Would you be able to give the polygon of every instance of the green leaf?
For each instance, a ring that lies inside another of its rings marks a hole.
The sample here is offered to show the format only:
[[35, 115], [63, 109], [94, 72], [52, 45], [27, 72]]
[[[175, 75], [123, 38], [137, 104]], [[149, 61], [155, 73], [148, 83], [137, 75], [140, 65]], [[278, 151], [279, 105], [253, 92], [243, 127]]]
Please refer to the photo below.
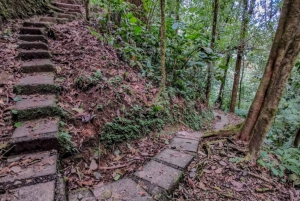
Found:
[[169, 144], [169, 141], [167, 140], [166, 139], [164, 143], [167, 145]]
[[129, 22], [132, 23], [136, 23], [137, 22], [137, 18], [133, 17], [131, 18], [130, 18]]
[[114, 178], [115, 181], [119, 180], [121, 176], [122, 175], [117, 174]]
[[135, 25], [134, 28], [134, 34], [138, 34], [142, 31], [142, 27]]
[[22, 123], [21, 122], [17, 122], [13, 125], [17, 128], [18, 128], [22, 126]]
[[19, 97], [15, 97], [13, 100], [16, 102], [23, 100]]
[[18, 114], [18, 111], [16, 110], [12, 110], [13, 115], [14, 114]]
[[72, 108], [72, 110], [78, 112], [79, 113], [83, 113], [85, 111], [81, 108]]
[[212, 54], [213, 52], [211, 48], [207, 47], [203, 47], [204, 51], [209, 54]]

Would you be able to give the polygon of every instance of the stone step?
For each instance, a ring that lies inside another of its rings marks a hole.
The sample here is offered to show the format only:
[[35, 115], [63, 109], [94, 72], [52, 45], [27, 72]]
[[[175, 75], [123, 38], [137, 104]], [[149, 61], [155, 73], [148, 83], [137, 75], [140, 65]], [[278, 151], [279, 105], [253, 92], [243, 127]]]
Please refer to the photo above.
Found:
[[36, 120], [21, 122], [21, 126], [15, 129], [11, 138], [8, 143], [13, 146], [12, 153], [21, 153], [25, 151], [42, 150], [47, 150], [58, 149], [58, 142], [57, 140], [59, 124], [59, 117], [51, 117], [47, 118], [41, 119]]
[[199, 141], [202, 137], [203, 133], [204, 132], [190, 132], [184, 131], [180, 131], [176, 133], [176, 137], [188, 139], [197, 140]]
[[24, 23], [23, 21], [23, 27], [31, 27], [44, 28], [48, 28], [52, 25], [50, 23], [36, 22], [25, 21]]
[[69, 201], [91, 200], [114, 200], [135, 201], [154, 201], [154, 199], [144, 190], [135, 182], [132, 179], [126, 178], [115, 182], [113, 182], [104, 186], [92, 189], [91, 192], [88, 190], [80, 190], [74, 191], [69, 194]]
[[25, 95], [38, 93], [41, 94], [47, 94], [51, 93], [54, 94], [59, 92], [60, 90], [60, 86], [55, 84], [54, 81], [54, 74], [51, 72], [41, 72], [43, 73], [38, 73], [35, 75], [30, 75], [20, 79], [13, 88], [13, 92], [16, 94], [21, 94]]
[[58, 0], [55, 2], [59, 3], [70, 4], [76, 4], [76, 1], [74, 0]]
[[20, 42], [19, 44], [19, 48], [24, 49], [30, 50], [33, 49], [37, 49], [48, 50], [48, 45], [46, 43], [42, 42]]
[[199, 141], [197, 140], [187, 139], [175, 137], [176, 138], [173, 138], [170, 144], [171, 148], [179, 150], [184, 151], [195, 154], [196, 153], [198, 149]]
[[174, 167], [178, 169], [185, 169], [192, 161], [194, 157], [192, 155], [180, 152], [175, 150], [169, 149], [165, 149], [165, 150], [161, 152], [154, 157], [154, 161], [155, 160], [163, 162], [168, 165]]
[[82, 17], [82, 16], [81, 12], [77, 12], [67, 11], [63, 13], [68, 14], [76, 16], [76, 18], [78, 18]]
[[7, 193], [0, 195], [0, 200], [9, 201], [54, 201], [55, 199], [55, 181], [48, 181], [50, 182], [36, 184], [28, 186], [20, 187], [21, 188], [12, 189]]
[[18, 188], [27, 185], [31, 185], [36, 183], [40, 183], [55, 180], [56, 176], [57, 164], [57, 152], [54, 150], [48, 151], [26, 154], [18, 155], [14, 155], [9, 157], [3, 162], [1, 171], [0, 184], [0, 189]]
[[37, 42], [40, 41], [46, 43], [48, 43], [48, 41], [46, 37], [42, 35], [20, 35], [19, 38], [19, 40], [31, 42], [35, 42], [33, 41]]
[[53, 63], [48, 59], [43, 59], [41, 60], [37, 60], [25, 62], [22, 63], [21, 68], [21, 72], [26, 73], [43, 72], [52, 72], [56, 73], [56, 69]]
[[48, 59], [52, 57], [51, 53], [49, 51], [45, 50], [21, 50], [19, 53], [18, 58], [20, 58], [23, 60], [42, 59]]
[[[151, 195], [156, 197], [160, 195], [164, 196], [163, 195], [165, 191], [169, 193], [176, 187], [183, 175], [182, 171], [166, 165], [158, 162], [152, 160], [146, 164], [141, 170], [134, 173], [135, 180], [146, 189]], [[159, 200], [164, 200], [161, 198], [156, 198]]]
[[58, 13], [57, 16], [58, 18], [62, 18], [69, 19], [71, 22], [71, 20], [75, 20], [76, 18], [76, 16], [70, 14]]
[[81, 6], [79, 5], [73, 4], [69, 4], [63, 3], [53, 2], [53, 4], [59, 8], [72, 9], [80, 9]]
[[51, 17], [42, 17], [41, 19], [40, 17], [40, 22], [49, 22], [55, 24], [61, 24], [65, 23], [69, 21], [67, 18], [63, 18]]
[[58, 106], [57, 108], [56, 102], [55, 95], [21, 95], [17, 96], [22, 100], [16, 102], [16, 104], [12, 111], [13, 115], [13, 119], [16, 121], [30, 120], [39, 118], [50, 117], [59, 116], [63, 115], [61, 110]]
[[37, 35], [45, 35], [45, 30], [44, 28], [28, 27], [23, 27], [21, 28], [20, 29], [20, 34], [24, 34]]

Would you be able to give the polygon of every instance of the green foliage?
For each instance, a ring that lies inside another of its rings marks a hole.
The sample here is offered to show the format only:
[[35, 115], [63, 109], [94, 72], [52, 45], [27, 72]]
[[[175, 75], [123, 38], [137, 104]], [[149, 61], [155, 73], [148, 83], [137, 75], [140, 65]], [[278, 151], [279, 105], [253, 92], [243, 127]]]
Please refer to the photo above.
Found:
[[102, 131], [101, 136], [101, 141], [105, 141], [109, 144], [117, 142], [121, 142], [130, 140], [135, 139], [147, 134], [152, 130], [157, 129], [162, 129], [165, 122], [161, 117], [160, 112], [155, 112], [154, 109], [144, 109], [139, 106], [135, 106], [123, 117], [119, 116], [115, 118], [112, 122], [106, 123]]
[[59, 132], [58, 137], [58, 141], [60, 148], [60, 152], [64, 154], [73, 154], [78, 152], [78, 151], [71, 140], [71, 137], [73, 137], [66, 132]]
[[260, 153], [260, 157], [257, 162], [264, 167], [265, 167], [269, 168], [274, 176], [283, 177], [286, 170], [290, 173], [293, 173], [299, 176], [300, 176], [300, 150], [295, 148], [288, 148], [284, 149], [278, 149], [270, 152], [275, 155], [279, 160], [277, 160], [272, 157], [272, 159], [267, 151], [261, 151]]
[[76, 79], [75, 83], [78, 88], [83, 90], [87, 90], [94, 86], [101, 80], [102, 76], [102, 74], [100, 70], [96, 70], [98, 71], [94, 72], [92, 76], [88, 75], [84, 75], [80, 76]]

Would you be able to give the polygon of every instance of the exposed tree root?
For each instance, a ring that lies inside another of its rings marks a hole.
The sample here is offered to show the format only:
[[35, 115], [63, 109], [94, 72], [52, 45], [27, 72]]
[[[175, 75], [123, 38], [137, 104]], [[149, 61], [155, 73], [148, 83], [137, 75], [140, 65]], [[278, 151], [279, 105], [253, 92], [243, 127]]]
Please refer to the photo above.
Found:
[[224, 137], [228, 137], [234, 135], [240, 131], [244, 123], [243, 121], [242, 123], [236, 124], [238, 125], [229, 126], [223, 129], [215, 131], [208, 131], [204, 133], [202, 137], [204, 137], [202, 138], [215, 136]]

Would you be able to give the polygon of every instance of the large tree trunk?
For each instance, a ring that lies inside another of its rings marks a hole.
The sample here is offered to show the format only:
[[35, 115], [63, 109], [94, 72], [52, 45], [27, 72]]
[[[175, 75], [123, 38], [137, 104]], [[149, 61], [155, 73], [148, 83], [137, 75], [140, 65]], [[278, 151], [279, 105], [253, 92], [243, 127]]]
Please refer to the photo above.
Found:
[[[279, 21], [278, 27], [275, 36], [269, 56], [265, 71], [253, 101], [251, 105], [244, 125], [241, 131], [238, 136], [238, 139], [245, 141], [249, 141], [252, 132], [262, 107], [271, 78], [276, 66], [279, 66], [282, 62], [285, 56], [287, 49], [289, 46], [291, 41], [289, 40], [293, 39], [295, 32], [294, 33], [289, 30], [295, 31], [295, 24], [288, 23], [289, 18], [294, 19], [290, 22], [297, 19], [292, 16], [288, 15], [290, 11], [289, 5], [291, 4], [291, 0], [285, 0], [284, 3]], [[298, 0], [292, 4], [295, 4], [300, 1]]]
[[249, 8], [249, 11], [248, 8], [248, 0], [243, 0], [243, 10], [242, 23], [240, 33], [240, 43], [238, 48], [237, 55], [235, 70], [233, 87], [232, 90], [230, 106], [229, 111], [233, 113], [235, 112], [235, 108], [238, 90], [238, 88], [240, 76], [241, 65], [243, 57], [245, 46], [245, 39], [250, 18], [252, 16], [255, 4], [255, 0], [251, 0]]
[[[211, 39], [211, 43], [210, 45], [212, 50], [214, 50], [215, 41], [216, 35], [217, 24], [218, 14], [218, 0], [214, 0], [213, 7], [213, 19], [212, 26]], [[208, 66], [207, 84], [206, 87], [206, 106], [209, 106], [210, 95], [211, 91], [212, 80], [213, 74], [214, 62], [210, 62]]]
[[161, 46], [160, 50], [161, 62], [161, 77], [162, 75], [161, 82], [161, 90], [163, 91], [165, 90], [166, 80], [166, 75], [165, 66], [166, 54], [165, 56], [166, 50], [166, 46], [165, 42], [166, 38], [166, 31], [165, 14], [165, 0], [160, 0], [161, 12], [161, 28], [160, 32], [161, 32], [160, 40]]
[[231, 57], [231, 53], [229, 52], [226, 57], [226, 62], [225, 66], [226, 68], [224, 72], [223, 79], [221, 82], [220, 88], [219, 90], [218, 97], [215, 102], [216, 106], [218, 103], [219, 107], [220, 108], [221, 108], [223, 103], [223, 99], [224, 89], [226, 83], [227, 75], [228, 70]]
[[[266, 85], [266, 88], [259, 87], [257, 94], [262, 94], [262, 98], [258, 103], [259, 110], [257, 119], [255, 122], [254, 127], [251, 133], [252, 137], [249, 144], [249, 151], [248, 158], [252, 158], [257, 157], [264, 140], [270, 128], [276, 114], [280, 100], [282, 96], [294, 65], [296, 61], [300, 48], [300, 0], [284, 0], [281, 17], [280, 18], [279, 24], [273, 46], [278, 47], [271, 52], [267, 66], [270, 65], [267, 69], [271, 71], [265, 74], [262, 80], [263, 86]], [[275, 56], [271, 54], [275, 52]], [[258, 108], [254, 108], [256, 112]]]

